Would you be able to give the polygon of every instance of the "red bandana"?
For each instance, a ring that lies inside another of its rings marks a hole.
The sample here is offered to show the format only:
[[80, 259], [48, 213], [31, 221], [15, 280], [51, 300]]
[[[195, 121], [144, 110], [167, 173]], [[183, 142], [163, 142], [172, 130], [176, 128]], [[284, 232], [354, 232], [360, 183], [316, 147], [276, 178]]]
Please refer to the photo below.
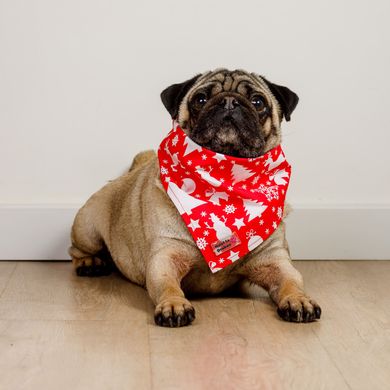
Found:
[[174, 128], [160, 144], [158, 154], [162, 184], [185, 222], [197, 246], [202, 253], [212, 272], [217, 272], [256, 248], [272, 234], [282, 220], [285, 197], [289, 182], [291, 168], [286, 160], [280, 145], [258, 158], [239, 158], [216, 153], [193, 142], [176, 123]]

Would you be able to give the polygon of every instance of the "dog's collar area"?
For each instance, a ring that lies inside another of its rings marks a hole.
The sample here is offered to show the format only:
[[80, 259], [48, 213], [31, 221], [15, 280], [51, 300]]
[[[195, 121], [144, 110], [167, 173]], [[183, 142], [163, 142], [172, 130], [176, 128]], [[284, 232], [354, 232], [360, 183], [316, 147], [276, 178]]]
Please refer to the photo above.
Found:
[[235, 157], [214, 152], [197, 144], [189, 138], [175, 121], [174, 127], [160, 144], [158, 152], [161, 182], [168, 195], [181, 215], [196, 244], [213, 273], [226, 267], [256, 248], [276, 230], [282, 219], [285, 199], [291, 172], [291, 168], [287, 161], [280, 145], [261, 156], [252, 158]]

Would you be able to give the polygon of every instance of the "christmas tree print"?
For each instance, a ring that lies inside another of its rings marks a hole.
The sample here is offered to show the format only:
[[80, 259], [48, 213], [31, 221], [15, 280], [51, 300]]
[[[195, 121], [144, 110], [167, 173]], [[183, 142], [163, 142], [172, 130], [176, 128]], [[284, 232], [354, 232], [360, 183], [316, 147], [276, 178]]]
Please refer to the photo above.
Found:
[[255, 173], [241, 165], [237, 164], [234, 164], [231, 171], [232, 173], [233, 181], [233, 185], [254, 175]]
[[191, 215], [192, 209], [206, 203], [206, 202], [198, 199], [190, 195], [177, 186], [175, 183], [169, 181], [168, 186], [167, 193], [170, 197], [173, 202], [180, 213], [181, 214], [188, 213], [186, 214]]
[[201, 151], [202, 149], [202, 147], [194, 142], [188, 137], [186, 137], [184, 142], [184, 146], [186, 146], [186, 149], [183, 155], [184, 156], [185, 156], [195, 151]]
[[265, 210], [266, 210], [267, 206], [264, 206], [262, 202], [258, 202], [246, 199], [242, 202], [244, 203], [244, 208], [248, 217], [248, 222], [257, 217], [260, 217]]

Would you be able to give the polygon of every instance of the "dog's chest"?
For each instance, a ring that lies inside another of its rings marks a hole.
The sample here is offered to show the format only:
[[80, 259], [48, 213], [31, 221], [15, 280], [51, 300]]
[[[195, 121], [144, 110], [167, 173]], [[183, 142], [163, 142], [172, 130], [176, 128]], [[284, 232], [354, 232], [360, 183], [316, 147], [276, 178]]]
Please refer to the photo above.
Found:
[[184, 292], [198, 294], [217, 294], [229, 288], [239, 281], [241, 277], [237, 272], [233, 272], [230, 270], [222, 270], [216, 273], [212, 273], [203, 258], [200, 258], [199, 260], [189, 273], [186, 275], [181, 284]]

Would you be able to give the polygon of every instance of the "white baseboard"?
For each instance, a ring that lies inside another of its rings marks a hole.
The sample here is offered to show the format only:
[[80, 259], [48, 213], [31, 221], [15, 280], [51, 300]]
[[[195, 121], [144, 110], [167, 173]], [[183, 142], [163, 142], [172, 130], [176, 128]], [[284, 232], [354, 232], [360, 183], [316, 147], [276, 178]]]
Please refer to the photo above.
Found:
[[306, 206], [294, 206], [293, 211], [286, 219], [287, 233], [287, 238], [290, 245], [292, 259], [317, 259], [370, 260], [390, 260], [390, 205], [371, 206], [338, 206], [330, 205], [326, 207]]
[[[390, 205], [378, 206], [330, 206], [302, 206], [294, 206], [293, 211], [287, 218], [287, 235], [293, 259], [359, 259], [390, 260]], [[54, 205], [0, 205], [0, 260], [62, 260], [69, 259], [68, 252], [70, 228], [79, 205]]]

